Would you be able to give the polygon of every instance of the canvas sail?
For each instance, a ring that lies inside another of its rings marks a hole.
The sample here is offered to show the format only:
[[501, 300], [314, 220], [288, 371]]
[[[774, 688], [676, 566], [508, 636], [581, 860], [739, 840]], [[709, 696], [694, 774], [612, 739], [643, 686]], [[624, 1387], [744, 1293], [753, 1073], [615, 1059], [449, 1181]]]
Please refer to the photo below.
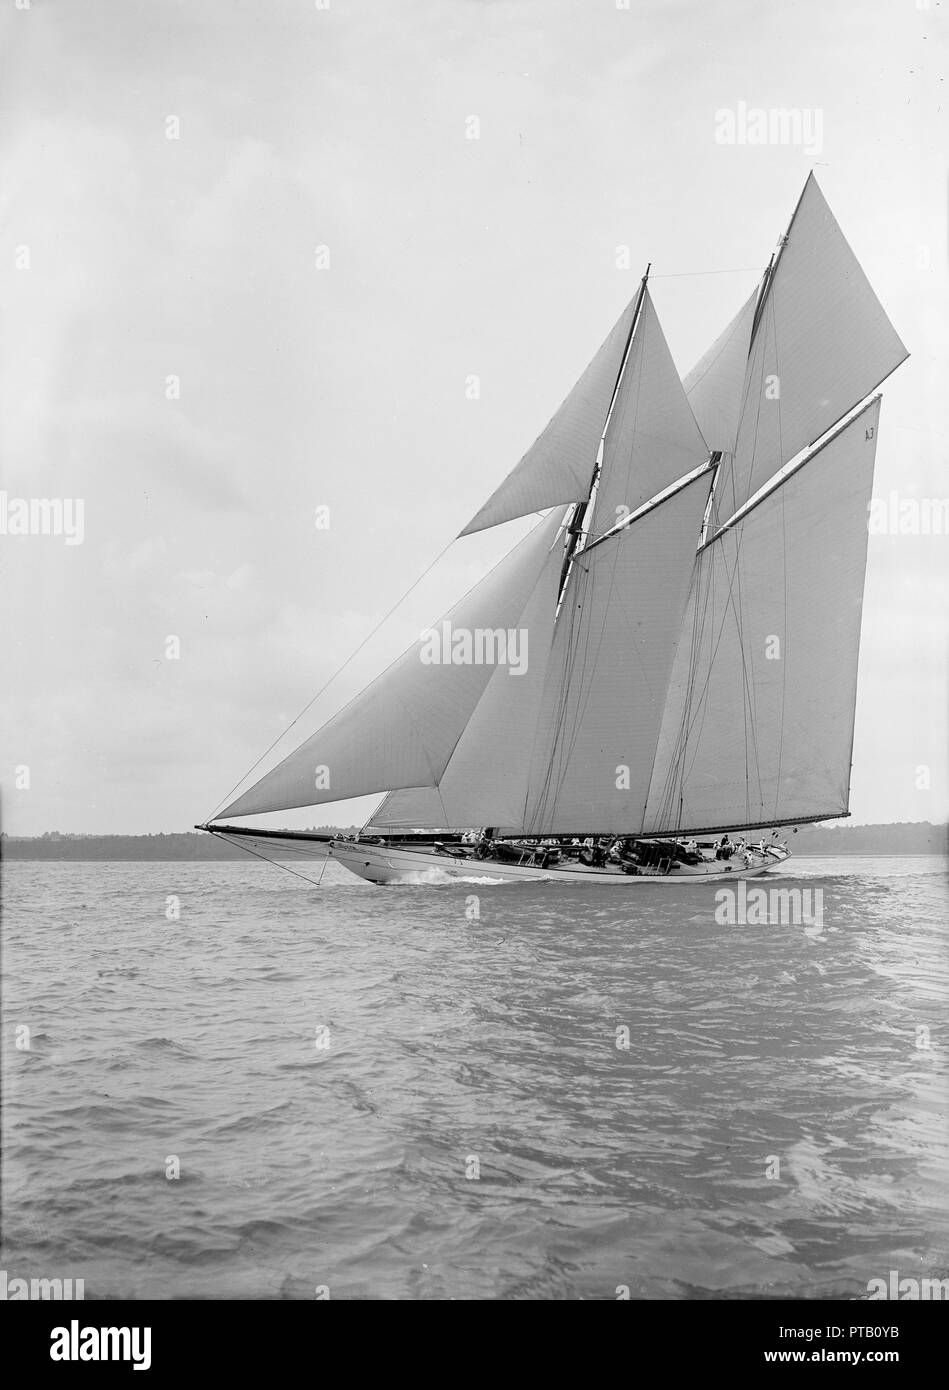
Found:
[[711, 346], [683, 380], [683, 386], [689, 405], [709, 450], [734, 454], [735, 449], [758, 290], [757, 287], [739, 311]]
[[605, 433], [602, 465], [594, 506], [591, 535], [598, 536], [709, 459], [709, 451], [693, 415], [647, 288], [643, 291], [641, 310]]
[[719, 516], [730, 517], [780, 469], [839, 421], [904, 360], [907, 354], [811, 174], [808, 179], [767, 289], [747, 366], [734, 459], [724, 467], [716, 493]]
[[529, 635], [530, 666], [523, 676], [512, 680], [502, 668], [494, 671], [436, 786], [393, 791], [371, 817], [374, 829], [461, 829], [478, 826], [519, 826], [523, 819], [531, 755], [552, 640], [562, 560], [562, 546], [552, 547], [539, 580], [518, 622]]
[[568, 833], [584, 829], [638, 831], [642, 825], [659, 729], [710, 480], [704, 473], [611, 538], [578, 554], [556, 629], [534, 749], [525, 828], [532, 833]]
[[698, 831], [727, 827], [764, 826], [847, 814], [859, 642], [867, 547], [867, 521], [881, 401], [877, 397], [831, 440], [698, 554], [664, 717], [646, 816], [646, 831]]
[[638, 297], [628, 304], [601, 347], [537, 440], [460, 534], [466, 535], [532, 512], [583, 499], [587, 496], [609, 407], [625, 355]]
[[[446, 660], [435, 664], [423, 662], [421, 639], [324, 726], [219, 814], [223, 816], [242, 816], [342, 800], [393, 788], [435, 786], [499, 662], [477, 661], [478, 633], [485, 634], [480, 645], [482, 655], [500, 650], [492, 634], [518, 632], [521, 618], [542, 575], [549, 573], [548, 555], [563, 519], [559, 511], [542, 522], [434, 627], [438, 633], [472, 633], [475, 643], [470, 664]], [[503, 679], [512, 682], [527, 680], [532, 654], [528, 637], [526, 670], [520, 675], [510, 661], [503, 664]], [[521, 634], [518, 656], [525, 651]]]

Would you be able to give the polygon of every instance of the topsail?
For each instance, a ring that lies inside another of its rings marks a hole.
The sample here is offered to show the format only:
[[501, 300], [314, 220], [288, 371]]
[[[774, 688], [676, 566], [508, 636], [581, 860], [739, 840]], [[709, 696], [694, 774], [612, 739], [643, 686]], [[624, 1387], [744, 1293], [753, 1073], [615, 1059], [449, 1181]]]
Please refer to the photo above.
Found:
[[740, 418], [733, 456], [725, 460], [717, 494], [717, 514], [725, 519], [743, 505], [780, 469], [816, 441], [883, 381], [908, 355], [824, 199], [813, 174], [808, 179], [773, 270], [766, 281], [744, 377]]
[[603, 462], [596, 493], [591, 529], [594, 537], [604, 533], [625, 517], [708, 460], [709, 450], [697, 424], [677, 372], [650, 295], [646, 287], [634, 338], [618, 386], [603, 439]]
[[601, 347], [535, 443], [460, 534], [464, 536], [526, 514], [560, 504], [579, 501], [587, 495], [598, 446], [615, 385], [627, 351], [636, 304], [635, 299], [628, 304]]

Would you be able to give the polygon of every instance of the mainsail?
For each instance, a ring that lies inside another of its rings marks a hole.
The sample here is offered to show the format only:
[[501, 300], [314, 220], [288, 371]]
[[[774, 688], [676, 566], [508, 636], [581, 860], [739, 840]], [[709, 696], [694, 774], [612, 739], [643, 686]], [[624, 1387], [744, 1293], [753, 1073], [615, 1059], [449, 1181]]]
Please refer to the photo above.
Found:
[[584, 828], [641, 830], [663, 708], [689, 586], [689, 575], [708, 493], [708, 476], [704, 474], [615, 535], [579, 554], [574, 570], [576, 582], [568, 588], [549, 664], [547, 687], [535, 745], [526, 828], [535, 833], [576, 832]]
[[418, 642], [328, 723], [220, 814], [241, 816], [388, 792], [371, 822], [378, 830], [503, 827], [506, 833], [670, 835], [814, 820], [847, 814], [867, 531], [880, 399], [865, 399], [907, 354], [810, 176], [782, 245], [758, 288], [688, 376], [680, 383], [645, 281], [544, 433], [461, 534], [557, 507], [446, 616], [447, 632], [523, 633], [529, 658], [518, 674], [497, 661], [425, 662]]
[[[525, 829], [532, 833], [575, 831], [589, 825], [641, 827], [659, 729], [709, 483], [707, 473], [689, 483], [621, 531], [578, 555], [545, 667], [530, 674], [536, 679], [519, 712], [513, 709], [510, 683], [494, 678], [436, 789], [394, 793], [372, 816], [373, 828], [447, 828], [486, 824]], [[551, 630], [557, 587], [547, 590]]]
[[662, 728], [645, 823], [646, 830], [694, 832], [734, 826], [764, 826], [847, 814], [858, 656], [868, 532], [867, 522], [880, 410], [879, 396], [736, 522], [706, 544], [698, 556]]

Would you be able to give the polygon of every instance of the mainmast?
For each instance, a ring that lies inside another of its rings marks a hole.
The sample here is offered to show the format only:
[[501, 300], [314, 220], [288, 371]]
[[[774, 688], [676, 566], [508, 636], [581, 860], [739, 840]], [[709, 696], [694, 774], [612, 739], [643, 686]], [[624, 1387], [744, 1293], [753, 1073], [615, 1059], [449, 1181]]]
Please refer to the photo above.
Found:
[[783, 253], [788, 243], [794, 223], [813, 177], [813, 172], [808, 178], [792, 214], [785, 233], [780, 237], [776, 253], [771, 256], [763, 278], [753, 320], [749, 348], [749, 359], [751, 354], [751, 350], [775, 275]]
[[[749, 339], [749, 358], [751, 351], [751, 343], [754, 339], [774, 272], [776, 262], [774, 253], [772, 253], [760, 284], [752, 322], [752, 327]], [[787, 240], [787, 232], [781, 239], [778, 251], [782, 250]]]
[[[776, 250], [770, 257], [758, 287], [748, 336], [744, 387], [741, 403], [741, 413], [745, 410], [752, 356], [756, 348], [756, 339], [768, 305], [776, 275], [810, 182], [810, 177], [798, 200], [784, 234], [780, 236]], [[704, 545], [709, 538], [709, 533], [718, 523], [716, 496], [720, 482], [730, 477], [734, 493], [734, 477], [729, 466], [723, 466], [724, 453], [728, 451], [733, 465], [737, 438], [732, 449], [713, 452], [709, 462], [713, 469], [707, 509], [702, 528], [700, 545]], [[733, 496], [731, 510], [736, 510], [739, 504]]]

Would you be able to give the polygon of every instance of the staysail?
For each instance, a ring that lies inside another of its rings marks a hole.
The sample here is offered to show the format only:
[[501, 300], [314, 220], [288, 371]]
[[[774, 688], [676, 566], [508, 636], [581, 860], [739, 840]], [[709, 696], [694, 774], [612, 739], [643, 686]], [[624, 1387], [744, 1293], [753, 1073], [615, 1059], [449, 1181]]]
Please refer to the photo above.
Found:
[[756, 303], [759, 293], [757, 288], [683, 381], [683, 387], [690, 407], [709, 450], [733, 454], [735, 449]]
[[555, 544], [549, 553], [537, 584], [518, 622], [518, 628], [529, 635], [529, 664], [523, 675], [512, 679], [503, 666], [495, 669], [436, 786], [392, 791], [372, 817], [373, 828], [464, 828], [474, 826], [518, 826], [523, 816], [530, 766], [530, 757], [544, 686], [553, 632], [563, 548]]
[[[438, 642], [420, 639], [330, 721], [221, 812], [220, 816], [241, 816], [331, 802], [400, 787], [435, 786], [453, 751], [498, 665], [512, 685], [527, 678], [531, 660], [543, 659], [543, 651], [532, 651], [529, 635], [525, 642], [521, 619], [542, 576], [549, 572], [548, 555], [562, 522], [562, 511], [548, 516], [431, 630]], [[454, 634], [469, 634], [470, 651], [457, 650], [461, 660], [452, 660]], [[496, 660], [478, 660], [478, 641], [486, 658], [489, 645]], [[508, 634], [514, 633], [516, 662], [508, 649]], [[506, 661], [498, 662], [503, 639]]]
[[880, 409], [879, 396], [807, 460], [702, 549], [697, 560], [661, 732], [646, 817], [647, 832], [696, 832], [732, 827], [764, 826], [847, 814], [858, 655], [867, 547], [867, 523]]

